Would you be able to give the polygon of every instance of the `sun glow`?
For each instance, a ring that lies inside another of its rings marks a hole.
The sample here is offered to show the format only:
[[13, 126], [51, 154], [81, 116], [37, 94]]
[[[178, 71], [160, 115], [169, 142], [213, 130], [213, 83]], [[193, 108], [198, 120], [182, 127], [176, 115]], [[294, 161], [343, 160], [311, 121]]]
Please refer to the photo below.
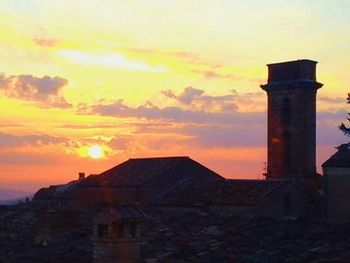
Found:
[[93, 145], [88, 148], [88, 154], [91, 158], [98, 159], [102, 158], [104, 156], [104, 152], [101, 146], [97, 145]]
[[62, 57], [71, 62], [72, 62], [84, 65], [92, 65], [110, 68], [123, 69], [139, 71], [150, 72], [165, 72], [168, 70], [163, 66], [151, 66], [144, 62], [138, 61], [131, 61], [121, 54], [117, 53], [94, 54], [81, 51], [77, 50], [58, 50], [58, 55]]

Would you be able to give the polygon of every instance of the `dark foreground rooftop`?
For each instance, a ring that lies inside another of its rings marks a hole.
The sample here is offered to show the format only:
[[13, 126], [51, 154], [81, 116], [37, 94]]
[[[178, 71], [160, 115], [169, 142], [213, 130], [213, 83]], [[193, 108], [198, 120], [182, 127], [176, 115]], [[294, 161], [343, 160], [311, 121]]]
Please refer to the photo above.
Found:
[[[279, 220], [270, 218], [240, 217], [210, 213], [194, 212], [181, 215], [153, 211], [148, 213], [148, 217], [143, 226], [141, 244], [142, 262], [152, 263], [171, 262], [220, 262], [254, 263], [311, 262], [315, 263], [328, 262], [336, 263], [345, 262], [350, 262], [350, 223], [337, 223], [328, 221], [284, 218]], [[89, 228], [88, 215], [83, 215], [81, 228], [61, 231], [55, 240], [50, 240], [45, 244], [38, 242], [35, 219], [38, 212], [27, 206], [15, 210], [2, 211], [0, 215], [0, 262], [13, 263], [32, 263], [49, 262], [53, 263], [92, 262], [91, 228]]]

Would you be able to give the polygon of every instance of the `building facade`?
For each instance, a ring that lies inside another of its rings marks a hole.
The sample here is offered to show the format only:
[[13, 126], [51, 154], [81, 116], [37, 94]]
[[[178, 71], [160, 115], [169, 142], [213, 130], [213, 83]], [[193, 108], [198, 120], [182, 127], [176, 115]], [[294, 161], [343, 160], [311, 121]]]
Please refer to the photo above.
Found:
[[324, 185], [325, 199], [325, 216], [331, 219], [346, 220], [350, 220], [350, 203], [347, 201], [350, 200], [350, 144], [344, 144], [336, 148], [339, 150], [333, 155], [325, 162], [322, 165], [325, 181]]

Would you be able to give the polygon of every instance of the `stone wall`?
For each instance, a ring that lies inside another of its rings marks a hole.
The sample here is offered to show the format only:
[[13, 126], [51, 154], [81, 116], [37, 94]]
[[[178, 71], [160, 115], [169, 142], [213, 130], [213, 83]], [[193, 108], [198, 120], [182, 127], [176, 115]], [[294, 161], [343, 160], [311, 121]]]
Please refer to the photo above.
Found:
[[257, 216], [276, 217], [283, 217], [287, 216], [298, 217], [302, 217], [306, 216], [310, 213], [311, 203], [311, 198], [307, 195], [290, 184], [284, 184], [278, 189], [277, 189], [257, 203], [256, 203], [254, 207], [253, 214]]
[[350, 167], [328, 167], [324, 169], [325, 178], [326, 208], [326, 214], [328, 218], [333, 219], [346, 220], [350, 220]]

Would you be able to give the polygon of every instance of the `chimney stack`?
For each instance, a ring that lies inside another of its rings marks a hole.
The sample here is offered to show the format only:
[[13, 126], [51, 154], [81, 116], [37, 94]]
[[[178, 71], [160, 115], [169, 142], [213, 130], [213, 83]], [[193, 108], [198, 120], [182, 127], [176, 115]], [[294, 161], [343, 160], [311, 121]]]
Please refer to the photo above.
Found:
[[86, 178], [85, 177], [85, 173], [83, 172], [79, 172], [79, 180]]

